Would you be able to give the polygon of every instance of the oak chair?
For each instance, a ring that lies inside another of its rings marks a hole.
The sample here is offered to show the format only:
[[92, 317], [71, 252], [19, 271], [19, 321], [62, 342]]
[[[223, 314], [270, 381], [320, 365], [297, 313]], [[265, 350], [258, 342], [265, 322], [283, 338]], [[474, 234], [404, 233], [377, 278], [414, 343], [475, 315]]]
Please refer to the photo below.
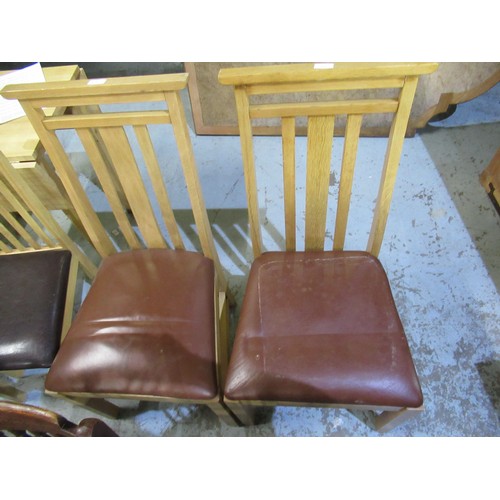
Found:
[[0, 401], [0, 437], [113, 437], [119, 437], [106, 423], [99, 419], [93, 418], [86, 418], [76, 424], [68, 420], [62, 416], [50, 410], [12, 401]]
[[[87, 255], [69, 237], [53, 216], [45, 207], [19, 173], [0, 151], [0, 370], [11, 377], [19, 376], [24, 370], [46, 368], [50, 366], [68, 329], [72, 319], [78, 268], [79, 264], [90, 279], [95, 275], [96, 267]], [[0, 388], [0, 392], [4, 392], [15, 398], [21, 398], [23, 393], [10, 384]]]
[[[39, 136], [91, 241], [103, 259], [95, 279], [47, 376], [46, 392], [57, 394], [110, 416], [119, 416], [120, 406], [106, 400], [117, 398], [206, 405], [227, 422], [234, 423], [233, 417], [222, 401], [222, 388], [227, 362], [228, 304], [226, 298], [226, 281], [215, 247], [206, 211], [180, 92], [186, 87], [188, 74], [163, 75], [10, 86], [4, 87], [3, 97], [18, 99]], [[179, 159], [202, 252], [189, 248], [174, 215], [165, 179], [175, 177], [172, 165]], [[93, 176], [98, 180], [117, 224], [102, 224], [79, 178]], [[73, 131], [78, 138], [92, 168], [92, 173], [79, 177], [79, 167], [71, 162], [76, 159], [65, 151], [61, 131]], [[43, 107], [72, 106], [72, 115], [50, 117], [44, 116]], [[118, 234], [124, 241], [118, 244], [114, 234]], [[173, 151], [167, 154], [163, 150], [170, 145]]]
[[[229, 364], [225, 388], [225, 401], [244, 425], [252, 425], [256, 407], [281, 405], [341, 407], [361, 411], [378, 430], [388, 430], [423, 407], [423, 397], [405, 334], [392, 295], [388, 279], [378, 258], [406, 130], [419, 75], [430, 73], [436, 69], [437, 64], [297, 64], [221, 69], [218, 82], [234, 87], [248, 205], [250, 233], [254, 255]], [[361, 123], [365, 116], [374, 113], [392, 113], [393, 117], [368, 244], [365, 251], [344, 250], [347, 223]], [[284, 206], [286, 252], [263, 252], [252, 129], [252, 121], [266, 118], [279, 119], [281, 123], [283, 152]], [[305, 251], [296, 251], [296, 130], [299, 118], [307, 122], [307, 149], [305, 199]], [[325, 239], [335, 121], [344, 114], [345, 132], [333, 246], [325, 250]], [[391, 88], [394, 97], [354, 98], [325, 101], [320, 92], [361, 90], [375, 91]], [[293, 102], [294, 92], [319, 96], [309, 102]]]

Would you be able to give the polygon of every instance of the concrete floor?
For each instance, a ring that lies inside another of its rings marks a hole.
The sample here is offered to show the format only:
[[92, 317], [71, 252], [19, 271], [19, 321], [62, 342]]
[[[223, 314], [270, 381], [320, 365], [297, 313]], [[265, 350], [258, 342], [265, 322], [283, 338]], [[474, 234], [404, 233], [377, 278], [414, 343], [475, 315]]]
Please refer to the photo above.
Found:
[[[497, 86], [485, 95], [459, 106], [455, 114], [443, 122], [430, 124], [413, 138], [406, 140], [383, 247], [379, 257], [387, 271], [422, 384], [426, 409], [424, 413], [387, 434], [391, 436], [500, 436], [500, 219], [477, 178], [492, 158], [500, 143], [500, 93]], [[261, 412], [258, 425], [247, 428], [231, 427], [221, 423], [207, 408], [146, 403], [139, 406], [121, 402], [128, 410], [121, 420], [104, 419], [121, 436], [378, 436], [356, 416], [345, 410], [282, 407]], [[244, 186], [238, 137], [198, 137], [191, 133], [205, 197], [222, 263], [228, 274], [230, 287], [238, 303], [232, 318], [233, 335], [248, 272], [251, 252], [246, 226]], [[283, 242], [284, 226], [281, 214], [281, 196], [276, 189], [281, 182], [276, 168], [281, 154], [280, 138], [261, 137], [256, 140], [258, 175], [269, 186], [260, 192], [265, 222], [264, 245], [267, 250], [279, 249]], [[27, 403], [53, 409], [76, 422], [90, 413], [64, 401], [44, 395], [42, 391], [45, 372], [40, 369], [17, 381], [18, 386], [28, 392]], [[355, 188], [372, 200], [374, 164], [383, 157], [385, 139], [361, 138]], [[367, 233], [366, 214], [358, 196], [353, 196], [353, 211], [348, 229], [347, 248], [364, 247]], [[333, 196], [338, 188], [338, 171], [333, 171], [331, 191]], [[304, 155], [305, 139], [298, 138], [298, 158]], [[342, 147], [340, 139], [334, 144], [336, 160]], [[303, 202], [303, 189], [298, 189], [298, 203]], [[298, 221], [298, 233], [303, 235], [303, 220]], [[182, 201], [173, 204], [182, 209]], [[298, 177], [304, 174], [299, 166]], [[83, 285], [83, 295], [89, 287]]]

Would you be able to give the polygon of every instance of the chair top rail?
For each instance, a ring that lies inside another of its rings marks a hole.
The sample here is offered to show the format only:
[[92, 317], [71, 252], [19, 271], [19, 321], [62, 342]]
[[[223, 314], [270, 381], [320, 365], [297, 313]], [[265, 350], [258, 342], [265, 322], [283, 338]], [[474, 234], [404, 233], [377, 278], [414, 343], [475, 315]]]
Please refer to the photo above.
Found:
[[239, 68], [222, 68], [219, 73], [219, 83], [229, 85], [249, 85], [283, 83], [291, 83], [319, 81], [351, 80], [373, 78], [388, 78], [412, 76], [417, 76], [431, 73], [437, 69], [438, 63], [335, 63], [320, 65], [312, 63], [301, 63], [266, 66], [255, 66]]
[[65, 97], [100, 96], [119, 95], [139, 93], [143, 94], [175, 91], [184, 89], [187, 85], [188, 73], [175, 73], [177, 74], [151, 75], [128, 77], [120, 77], [60, 82], [43, 82], [28, 84], [14, 84], [5, 86], [1, 91], [1, 95], [7, 99], [17, 99], [21, 100], [42, 98], [47, 99], [54, 97], [61, 98]]

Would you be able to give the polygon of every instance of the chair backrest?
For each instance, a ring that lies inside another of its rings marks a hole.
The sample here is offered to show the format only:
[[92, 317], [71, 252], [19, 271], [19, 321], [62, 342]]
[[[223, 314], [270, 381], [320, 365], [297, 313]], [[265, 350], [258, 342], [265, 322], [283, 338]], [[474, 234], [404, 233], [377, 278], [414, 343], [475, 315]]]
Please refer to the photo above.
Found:
[[43, 204], [23, 178], [22, 174], [15, 169], [0, 151], [0, 255], [49, 249], [67, 248], [79, 262], [89, 278], [94, 278], [96, 271], [96, 266], [83, 250], [74, 242]]
[[100, 419], [90, 418], [82, 420], [78, 425], [69, 421], [62, 416], [49, 410], [20, 403], [8, 401], [0, 401], [0, 436], [17, 436], [21, 437], [40, 436], [69, 437], [117, 437], [117, 434]]
[[[251, 239], [255, 258], [262, 253], [262, 238], [259, 217], [252, 128], [252, 119], [281, 119], [283, 151], [283, 182], [286, 251], [296, 250], [296, 220], [295, 151], [297, 118], [307, 118], [307, 149], [305, 215], [305, 250], [324, 250], [335, 118], [346, 115], [345, 135], [336, 216], [333, 249], [343, 249], [344, 245], [359, 136], [364, 115], [376, 113], [392, 113], [393, 117], [367, 249], [375, 256], [379, 253], [385, 228], [406, 130], [419, 76], [435, 71], [437, 64], [431, 63], [378, 64], [374, 63], [339, 63], [335, 64], [291, 64], [222, 69], [219, 73], [219, 83], [234, 86], [247, 195]], [[331, 99], [324, 92], [366, 90], [368, 98]], [[394, 97], [372, 98], [371, 93], [396, 89]], [[269, 96], [280, 98], [269, 103]]]
[[[166, 185], [165, 163], [175, 159], [160, 157], [158, 138], [168, 144], [166, 125], [171, 125], [182, 169], [202, 252], [214, 261], [220, 287], [225, 288], [225, 280], [216, 251], [199, 180], [180, 92], [187, 86], [188, 74], [181, 74], [130, 77], [6, 86], [1, 93], [6, 99], [18, 99], [39, 136], [90, 239], [102, 257], [116, 253], [117, 248], [109, 232], [100, 220], [79, 179], [78, 166], [74, 165], [74, 158], [66, 152], [59, 130], [75, 130], [95, 175], [99, 181], [128, 248], [165, 248], [186, 249], [173, 211]], [[71, 107], [73, 113], [60, 116], [46, 116], [43, 107]], [[129, 209], [135, 219], [136, 231], [128, 216]]]

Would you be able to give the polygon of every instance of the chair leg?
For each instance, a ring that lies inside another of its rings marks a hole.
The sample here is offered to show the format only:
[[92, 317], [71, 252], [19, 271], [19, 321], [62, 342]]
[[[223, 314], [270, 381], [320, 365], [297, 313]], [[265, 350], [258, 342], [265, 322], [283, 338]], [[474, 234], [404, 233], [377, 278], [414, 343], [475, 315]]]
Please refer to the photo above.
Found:
[[[5, 384], [0, 384], [0, 395], [2, 395], [20, 402], [24, 402], [25, 398], [27, 397], [27, 393], [15, 387], [9, 383]], [[1, 372], [11, 378], [20, 379], [25, 375], [25, 371], [21, 369], [22, 370], [8, 370]]]
[[6, 385], [0, 385], [0, 395], [3, 395], [13, 399], [19, 401], [23, 400], [26, 395], [24, 392], [19, 390], [12, 386]]
[[236, 305], [236, 301], [234, 296], [231, 290], [228, 288], [225, 293], [226, 293], [226, 297], [228, 302], [228, 304], [231, 309], [235, 307]]
[[425, 409], [422, 405], [421, 407], [417, 408], [404, 408], [398, 411], [385, 411], [378, 415], [373, 414], [373, 418], [372, 419], [375, 429], [381, 432], [386, 432], [391, 430], [403, 423], [409, 419], [419, 414]]
[[73, 310], [75, 299], [76, 287], [78, 275], [78, 261], [76, 257], [72, 254], [68, 281], [66, 297], [64, 314], [63, 319], [63, 323], [61, 331], [61, 337], [60, 342], [62, 343], [67, 333], [72, 322], [73, 316]]
[[210, 403], [206, 405], [218, 416], [218, 418], [228, 425], [232, 426], [239, 425], [239, 421], [236, 417], [222, 401], [217, 403]]
[[250, 426], [255, 425], [255, 419], [256, 407], [248, 405], [244, 405], [238, 402], [233, 402], [225, 401], [225, 403], [233, 414], [236, 416], [239, 421], [239, 425], [246, 426]]
[[69, 401], [74, 404], [90, 410], [106, 417], [115, 419], [118, 418], [122, 409], [118, 406], [102, 398], [87, 398], [70, 396], [63, 394], [45, 391], [48, 395], [62, 398]]

